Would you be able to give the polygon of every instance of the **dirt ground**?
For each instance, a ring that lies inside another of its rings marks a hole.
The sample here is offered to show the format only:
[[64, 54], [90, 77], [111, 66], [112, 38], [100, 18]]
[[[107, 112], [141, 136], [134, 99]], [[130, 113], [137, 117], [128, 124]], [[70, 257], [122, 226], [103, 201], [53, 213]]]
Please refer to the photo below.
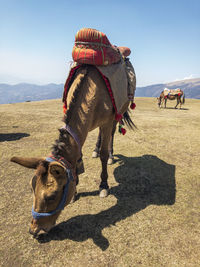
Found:
[[175, 101], [168, 102], [168, 109], [158, 109], [155, 98], [136, 98], [136, 108], [132, 113], [132, 118], [138, 129], [134, 131], [127, 130], [125, 137], [116, 132], [114, 144], [115, 164], [108, 166], [110, 193], [106, 199], [99, 199], [98, 192], [101, 163], [99, 159], [92, 159], [91, 155], [95, 145], [98, 131], [90, 132], [83, 148], [83, 158], [85, 166], [85, 173], [80, 176], [80, 182], [78, 188], [78, 200], [74, 203], [65, 208], [58, 220], [57, 225], [48, 235], [43, 233], [35, 240], [28, 232], [31, 217], [32, 195], [29, 183], [34, 173], [33, 170], [26, 169], [9, 161], [12, 156], [46, 156], [50, 154], [52, 145], [58, 136], [58, 128], [62, 126], [62, 105], [61, 100], [54, 100], [35, 102], [0, 105], [0, 266], [51, 266], [55, 267], [64, 266], [83, 267], [92, 266], [117, 267], [136, 266], [155, 267], [164, 266], [195, 267], [200, 266], [200, 173], [199, 169], [200, 151], [200, 100], [188, 99], [182, 109], [173, 109]]

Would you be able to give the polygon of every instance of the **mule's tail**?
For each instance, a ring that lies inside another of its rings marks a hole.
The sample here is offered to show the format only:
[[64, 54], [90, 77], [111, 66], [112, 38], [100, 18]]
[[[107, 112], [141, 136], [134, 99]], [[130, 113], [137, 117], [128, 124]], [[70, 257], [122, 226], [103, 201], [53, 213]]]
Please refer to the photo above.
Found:
[[182, 100], [183, 105], [185, 102], [185, 95], [183, 91]]
[[131, 129], [135, 129], [133, 128], [137, 129], [136, 125], [134, 123], [130, 117], [129, 113], [131, 112], [128, 110], [123, 114], [123, 119], [122, 119], [127, 126]]

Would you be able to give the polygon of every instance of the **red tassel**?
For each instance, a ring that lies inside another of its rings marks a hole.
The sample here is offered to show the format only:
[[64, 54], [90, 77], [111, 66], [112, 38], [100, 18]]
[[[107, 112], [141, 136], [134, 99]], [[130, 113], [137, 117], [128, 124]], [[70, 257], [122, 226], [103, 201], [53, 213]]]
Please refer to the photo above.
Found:
[[126, 129], [125, 128], [121, 128], [121, 132], [124, 136], [126, 133]]
[[121, 126], [123, 125], [119, 124], [119, 133], [123, 134], [124, 136], [126, 133], [126, 129]]
[[117, 115], [116, 113], [115, 120], [117, 121], [121, 121], [122, 119], [122, 115], [118, 113]]
[[130, 107], [132, 110], [136, 108], [136, 104], [132, 102], [130, 106]]
[[67, 108], [64, 103], [63, 107], [63, 111], [65, 115], [66, 114]]

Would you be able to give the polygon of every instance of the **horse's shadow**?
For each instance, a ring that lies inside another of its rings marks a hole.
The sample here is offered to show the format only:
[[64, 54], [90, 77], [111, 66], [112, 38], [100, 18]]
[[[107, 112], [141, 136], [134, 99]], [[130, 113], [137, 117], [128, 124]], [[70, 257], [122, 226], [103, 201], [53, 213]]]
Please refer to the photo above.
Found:
[[178, 110], [190, 110], [188, 108], [184, 108], [180, 107], [182, 108], [169, 107], [161, 107], [161, 109], [165, 109]]
[[24, 133], [2, 133], [4, 134], [0, 134], [0, 142], [10, 141], [14, 141], [19, 140], [22, 138], [30, 136], [30, 134]]
[[[115, 196], [117, 199], [116, 205], [99, 213], [93, 215], [89, 214], [77, 216], [70, 219], [57, 225], [47, 234], [40, 234], [37, 240], [42, 243], [51, 241], [52, 240], [60, 240], [69, 239], [80, 242], [87, 240], [88, 238], [92, 238], [95, 244], [105, 251], [109, 246], [109, 242], [106, 237], [103, 236], [102, 231], [104, 228], [113, 225], [122, 220], [144, 209], [149, 205], [173, 205], [175, 202], [176, 189], [175, 180], [175, 166], [167, 163], [152, 155], [145, 155], [141, 157], [127, 157], [120, 155], [116, 155], [118, 163], [121, 165], [114, 170], [114, 175], [116, 180], [119, 184], [110, 189], [110, 194]], [[95, 191], [91, 192], [79, 193], [79, 198], [90, 195], [98, 195], [99, 191]]]

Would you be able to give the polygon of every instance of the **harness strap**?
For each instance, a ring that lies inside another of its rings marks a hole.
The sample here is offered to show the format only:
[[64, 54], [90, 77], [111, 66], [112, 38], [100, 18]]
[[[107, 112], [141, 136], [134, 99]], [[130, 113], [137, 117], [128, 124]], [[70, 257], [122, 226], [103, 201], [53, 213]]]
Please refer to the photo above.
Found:
[[48, 157], [47, 156], [46, 161], [51, 162], [56, 161], [60, 163], [67, 169], [73, 169], [71, 163], [70, 164], [67, 160], [66, 161], [64, 157], [58, 156], [55, 157], [52, 155]]
[[81, 146], [80, 141], [77, 135], [72, 129], [69, 125], [65, 124], [67, 125], [65, 125], [60, 129], [65, 129], [73, 138], [77, 144], [79, 149], [80, 154], [82, 157]]

